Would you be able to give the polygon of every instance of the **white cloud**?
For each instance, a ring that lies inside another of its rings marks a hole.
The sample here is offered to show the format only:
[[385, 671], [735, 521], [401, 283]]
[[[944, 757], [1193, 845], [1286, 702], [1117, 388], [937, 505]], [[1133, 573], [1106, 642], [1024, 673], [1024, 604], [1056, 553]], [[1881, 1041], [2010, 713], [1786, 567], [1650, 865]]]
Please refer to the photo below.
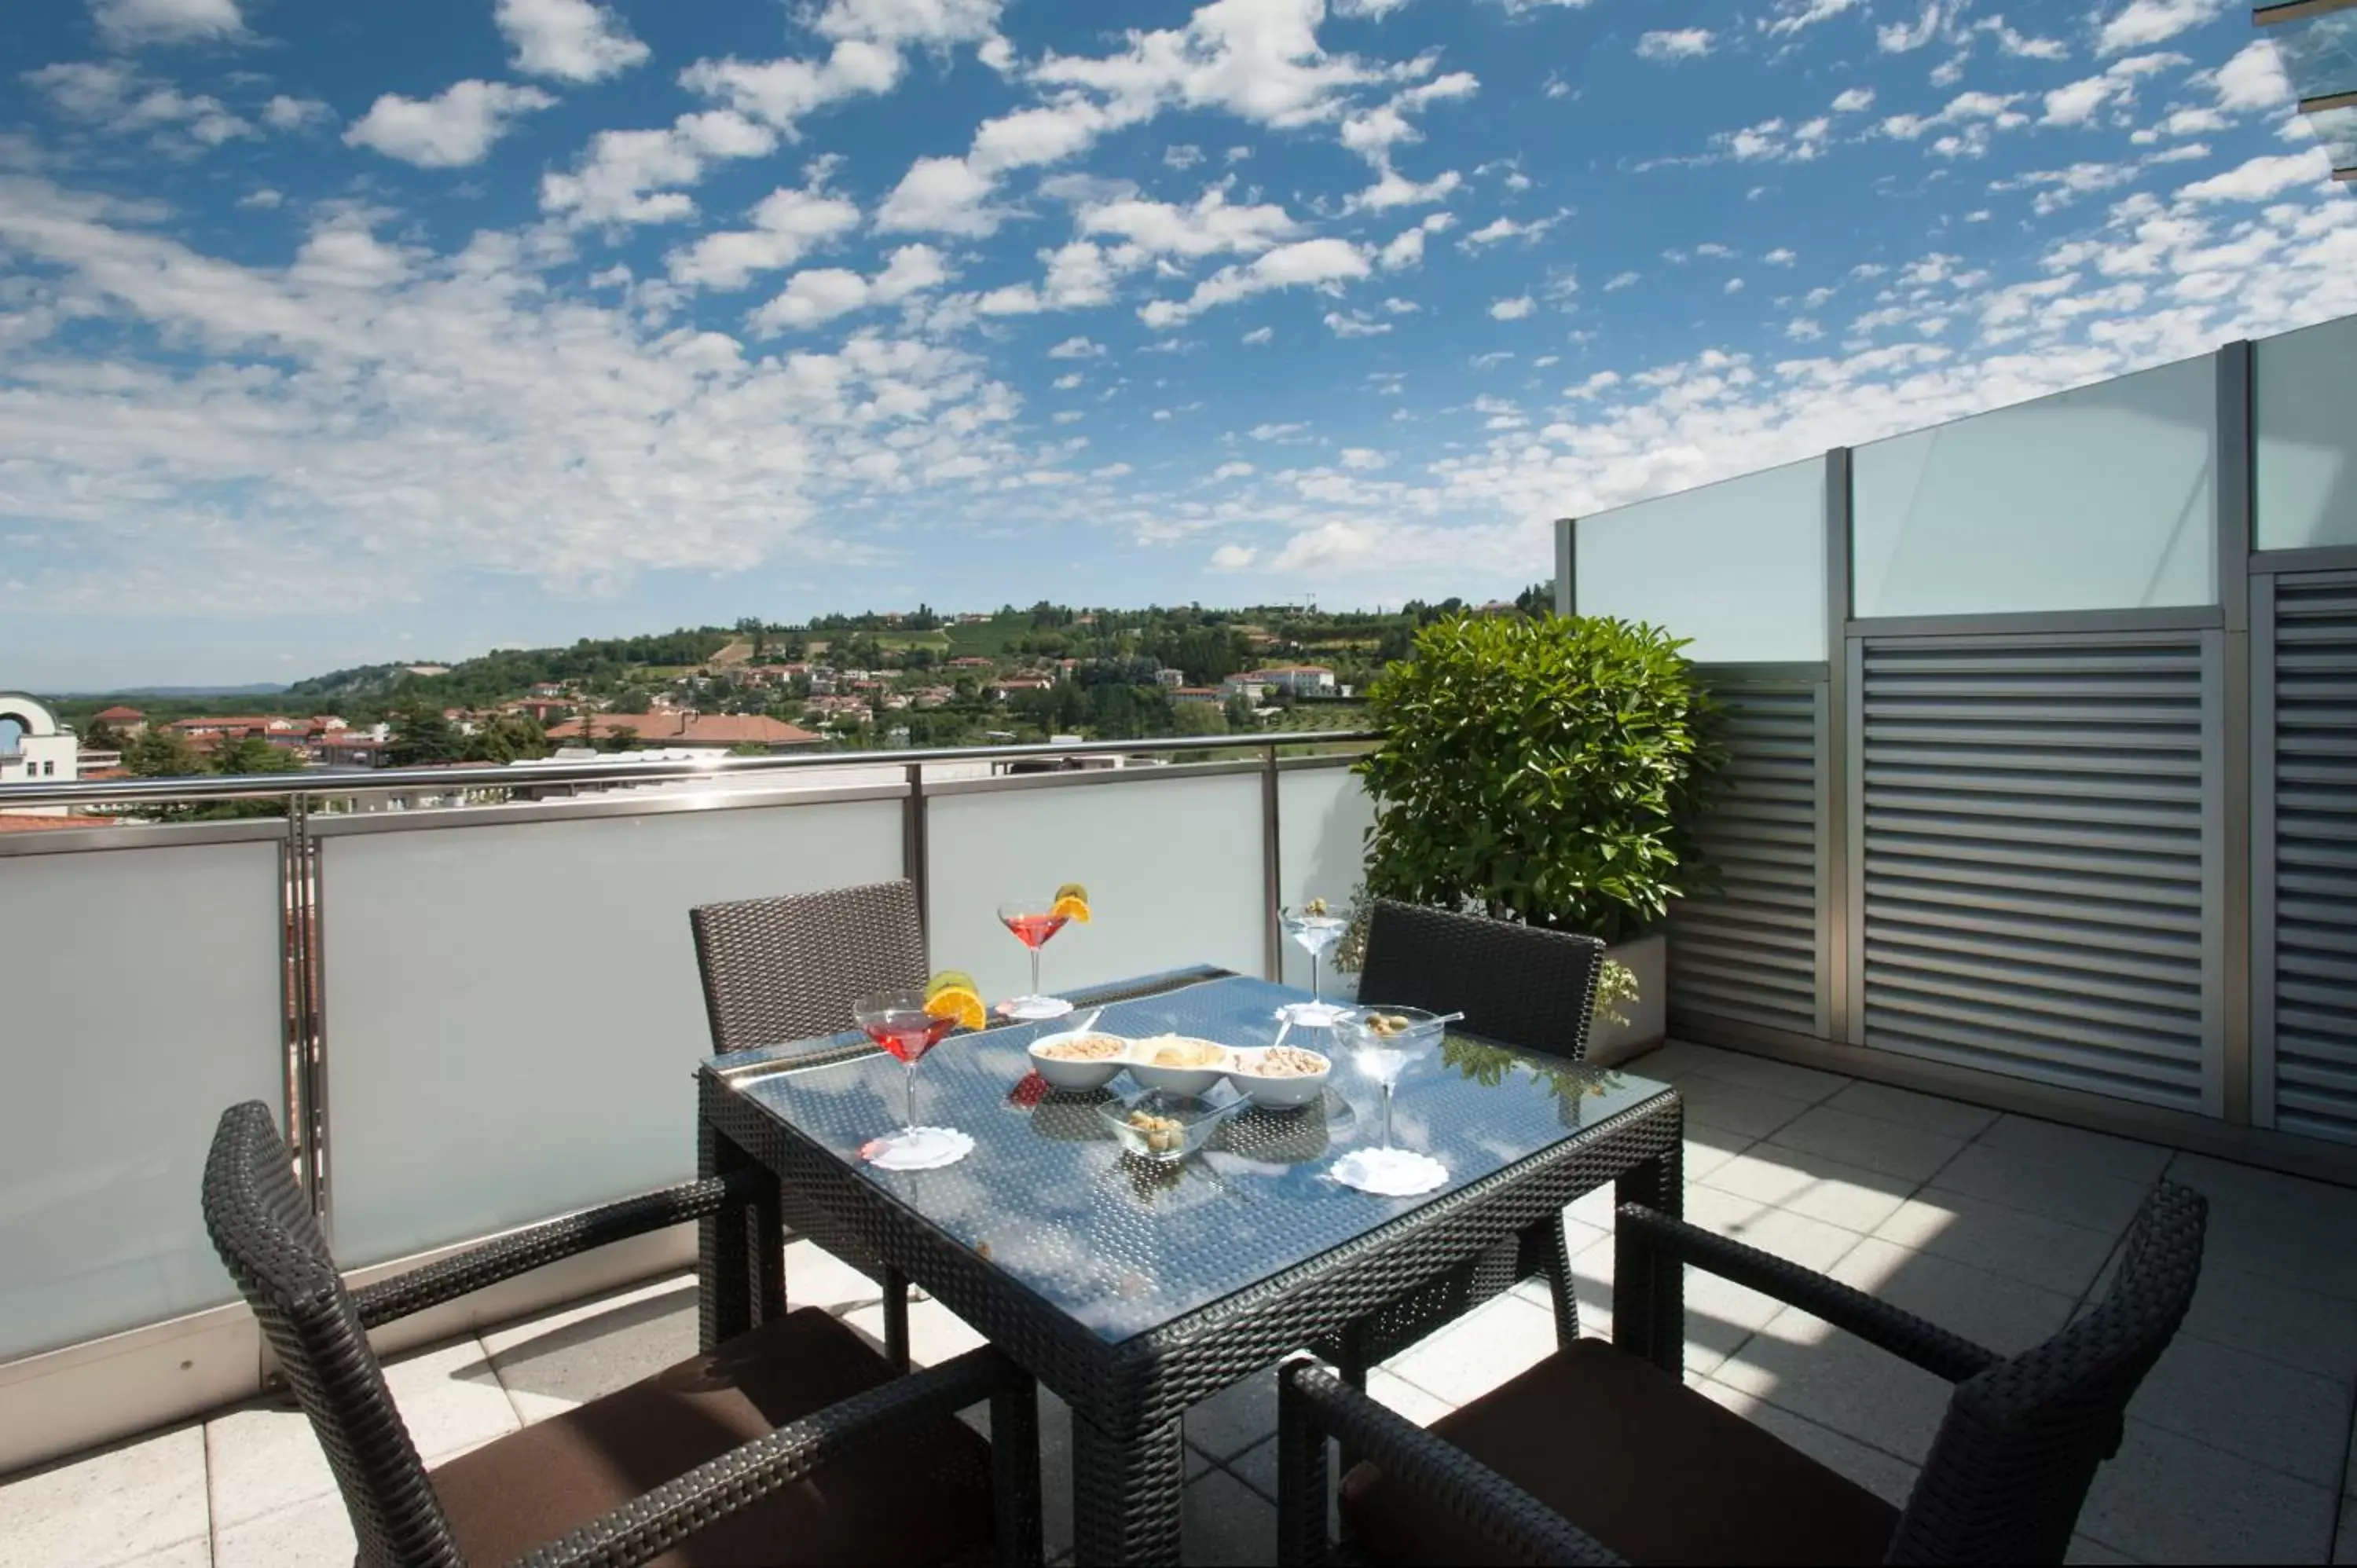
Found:
[[1544, 218], [1523, 221], [1502, 216], [1469, 233], [1457, 242], [1459, 249], [1470, 253], [1511, 239], [1519, 239], [1528, 242], [1537, 241], [1567, 215], [1564, 210]]
[[2180, 188], [2176, 194], [2179, 200], [2198, 203], [2216, 201], [2255, 201], [2271, 199], [2303, 186], [2315, 186], [2331, 179], [2331, 159], [2319, 146], [2298, 154], [2255, 156], [2230, 171]]
[[2158, 43], [2212, 19], [2225, 10], [2231, 0], [2128, 0], [2128, 4], [2102, 25], [2097, 41], [2098, 52], [2111, 54]]
[[2287, 106], [2294, 96], [2274, 43], [2263, 39], [2247, 44], [2217, 70], [2212, 84], [2220, 108], [2229, 112], [2266, 111]]
[[1192, 205], [1181, 206], [1126, 195], [1082, 206], [1074, 223], [1081, 233], [1108, 236], [1119, 241], [1126, 252], [1124, 264], [1135, 264], [1162, 254], [1192, 259], [1223, 252], [1255, 253], [1298, 236], [1304, 227], [1279, 205], [1231, 203], [1223, 186], [1207, 188]]
[[1052, 383], [1054, 390], [1062, 391], [1075, 390], [1082, 384], [1085, 379], [1082, 373], [1074, 371], [1055, 378]]
[[675, 221], [694, 215], [694, 199], [673, 188], [695, 184], [714, 160], [763, 156], [776, 146], [777, 133], [728, 109], [681, 115], [669, 129], [600, 131], [572, 174], [544, 174], [541, 190], [542, 209], [587, 223], [639, 223]]
[[2189, 62], [2183, 55], [2160, 51], [2120, 59], [2098, 75], [2084, 79], [2045, 93], [2043, 124], [2070, 126], [2088, 124], [2098, 111], [2110, 104], [2126, 105], [2134, 102], [2137, 80]]
[[1233, 544], [1223, 544], [1215, 549], [1211, 557], [1211, 565], [1213, 570], [1222, 572], [1241, 572], [1253, 566], [1259, 553], [1251, 547]]
[[1075, 336], [1062, 340], [1047, 351], [1051, 359], [1068, 360], [1101, 357], [1106, 352], [1104, 348], [1083, 336]]
[[320, 100], [281, 94], [274, 96], [266, 102], [263, 111], [264, 121], [274, 130], [295, 132], [334, 123], [335, 115], [329, 106]]
[[1203, 155], [1200, 147], [1189, 144], [1172, 144], [1165, 147], [1162, 161], [1166, 166], [1178, 170], [1191, 168], [1202, 161]]
[[813, 187], [806, 189], [778, 188], [750, 210], [751, 229], [711, 232], [667, 258], [671, 277], [681, 284], [726, 290], [741, 289], [758, 274], [792, 266], [815, 247], [858, 226], [861, 216], [857, 204]]
[[1640, 37], [1635, 51], [1639, 58], [1660, 62], [1672, 62], [1707, 56], [1712, 50], [1716, 36], [1711, 30], [1704, 27], [1687, 27], [1679, 29], [1648, 31]]
[[1834, 100], [1831, 108], [1836, 113], [1852, 113], [1864, 111], [1873, 106], [1876, 97], [1873, 88], [1857, 87], [1846, 90]]
[[1271, 341], [1274, 336], [1273, 328], [1266, 325], [1242, 335], [1241, 342], [1247, 345], [1264, 345]]
[[1252, 439], [1262, 442], [1288, 440], [1303, 435], [1309, 429], [1306, 423], [1264, 423], [1252, 428], [1248, 433]]
[[609, 9], [585, 0], [496, 0], [494, 22], [514, 49], [511, 64], [525, 73], [578, 82], [598, 81], [642, 63], [650, 56], [649, 47], [632, 37], [621, 20]]
[[1780, 247], [1764, 253], [1760, 259], [1769, 264], [1788, 267], [1793, 264], [1797, 259], [1797, 253], [1787, 248]]
[[1339, 455], [1339, 460], [1343, 468], [1361, 471], [1369, 471], [1387, 467], [1391, 459], [1390, 455], [1375, 449], [1356, 446], [1343, 448]]
[[914, 163], [877, 210], [877, 228], [885, 232], [939, 232], [965, 237], [984, 237], [995, 232], [1005, 214], [988, 205], [992, 183], [961, 157], [921, 157]]
[[148, 134], [156, 147], [177, 156], [190, 156], [235, 139], [257, 135], [255, 128], [212, 96], [185, 94], [177, 88], [143, 76], [126, 61], [57, 63], [24, 74], [24, 81], [44, 93], [59, 112], [119, 134]]
[[458, 167], [479, 163], [519, 115], [554, 106], [555, 99], [536, 88], [468, 79], [454, 84], [434, 98], [415, 101], [393, 92], [379, 96], [368, 113], [347, 129], [343, 141], [424, 168]]
[[1492, 318], [1503, 321], [1521, 319], [1533, 314], [1536, 307], [1535, 303], [1528, 295], [1496, 300], [1489, 307], [1488, 313]]
[[1336, 337], [1344, 338], [1374, 336], [1388, 333], [1393, 329], [1392, 323], [1376, 318], [1362, 311], [1354, 310], [1350, 312], [1329, 311], [1323, 317], [1324, 323]]
[[857, 272], [840, 268], [822, 268], [794, 274], [783, 290], [755, 313], [751, 320], [755, 329], [767, 332], [804, 329], [860, 308], [869, 303], [870, 283]]
[[1624, 271], [1615, 275], [1603, 285], [1604, 292], [1609, 293], [1618, 292], [1632, 285], [1641, 281], [1641, 274], [1633, 271]]
[[152, 43], [176, 43], [205, 38], [234, 39], [244, 33], [244, 26], [237, 0], [90, 0], [92, 17], [107, 42], [119, 48]]
[[1758, 24], [1769, 36], [1789, 36], [1852, 10], [1860, 0], [1775, 0], [1775, 16]]
[[1212, 478], [1217, 481], [1251, 477], [1257, 472], [1255, 466], [1248, 462], [1237, 461], [1229, 461], [1219, 466], [1213, 472]]
[[1387, 271], [1402, 270], [1419, 264], [1423, 258], [1426, 235], [1446, 232], [1455, 222], [1453, 215], [1446, 213], [1428, 214], [1417, 226], [1403, 231], [1383, 246], [1378, 254], [1379, 263]]
[[1338, 237], [1320, 237], [1284, 245], [1265, 252], [1249, 263], [1224, 267], [1197, 285], [1187, 301], [1154, 300], [1140, 309], [1139, 317], [1148, 327], [1159, 329], [1180, 323], [1208, 309], [1267, 291], [1295, 286], [1329, 285], [1367, 276], [1372, 270], [1369, 253], [1358, 245]]
[[1910, 52], [1927, 45], [1940, 35], [1943, 19], [1942, 0], [1925, 0], [1919, 16], [1912, 26], [1903, 22], [1878, 27], [1877, 31], [1878, 47], [1884, 54]]

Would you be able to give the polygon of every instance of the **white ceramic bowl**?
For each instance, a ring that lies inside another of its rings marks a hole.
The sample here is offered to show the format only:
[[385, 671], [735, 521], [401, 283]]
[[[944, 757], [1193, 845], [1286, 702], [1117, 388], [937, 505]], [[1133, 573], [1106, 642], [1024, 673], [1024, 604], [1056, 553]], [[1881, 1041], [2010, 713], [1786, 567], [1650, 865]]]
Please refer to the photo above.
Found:
[[1311, 1074], [1264, 1076], [1254, 1070], [1269, 1047], [1232, 1049], [1228, 1077], [1238, 1091], [1254, 1104], [1265, 1109], [1287, 1109], [1316, 1102], [1331, 1075], [1333, 1062], [1326, 1054], [1287, 1045], [1286, 1050], [1299, 1050], [1326, 1063], [1322, 1070]]
[[[1059, 1090], [1091, 1090], [1103, 1087], [1127, 1066], [1128, 1041], [1099, 1030], [1090, 1030], [1086, 1035], [1070, 1030], [1036, 1038], [1028, 1047], [1032, 1066], [1051, 1086]], [[1122, 1040], [1123, 1050], [1097, 1060], [1061, 1059], [1042, 1054], [1044, 1048], [1091, 1036]]]
[[[1182, 1095], [1201, 1097], [1225, 1076], [1232, 1052], [1215, 1043], [1180, 1036], [1164, 1036], [1130, 1041], [1128, 1069], [1132, 1077], [1145, 1089]], [[1176, 1042], [1209, 1047], [1211, 1053], [1208, 1065], [1198, 1069], [1153, 1066], [1155, 1053]]]

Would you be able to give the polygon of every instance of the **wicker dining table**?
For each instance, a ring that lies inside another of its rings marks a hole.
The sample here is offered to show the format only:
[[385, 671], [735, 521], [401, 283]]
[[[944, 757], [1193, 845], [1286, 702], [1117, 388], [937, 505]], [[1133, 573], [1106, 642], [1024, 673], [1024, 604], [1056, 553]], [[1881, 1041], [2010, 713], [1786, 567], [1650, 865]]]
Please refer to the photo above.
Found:
[[[1338, 1057], [1323, 1101], [1296, 1112], [1247, 1111], [1228, 1120], [1206, 1149], [1170, 1167], [1123, 1156], [1097, 1107], [1129, 1080], [1088, 1094], [1052, 1093], [1030, 1069], [1026, 1046], [1066, 1020], [953, 1036], [923, 1059], [917, 1076], [918, 1119], [970, 1133], [973, 1153], [944, 1169], [893, 1173], [866, 1163], [861, 1146], [900, 1125], [901, 1065], [854, 1035], [714, 1057], [699, 1071], [699, 1159], [705, 1176], [766, 1171], [792, 1197], [798, 1227], [823, 1247], [883, 1262], [888, 1291], [904, 1279], [924, 1289], [1071, 1406], [1075, 1554], [1081, 1563], [1178, 1563], [1185, 1408], [1265, 1369], [1292, 1348], [1342, 1340], [1388, 1304], [1455, 1276], [1481, 1256], [1538, 1259], [1551, 1284], [1559, 1336], [1577, 1334], [1560, 1210], [1582, 1193], [1615, 1182], [1620, 1200], [1680, 1213], [1682, 1106], [1668, 1085], [1453, 1036], [1396, 1087], [1394, 1141], [1437, 1158], [1448, 1174], [1438, 1188], [1414, 1197], [1380, 1197], [1340, 1185], [1329, 1173], [1338, 1155], [1381, 1139], [1380, 1090], [1356, 1075], [1323, 1030], [1294, 1030], [1288, 1040]], [[1244, 1046], [1271, 1042], [1276, 1008], [1307, 993], [1255, 979], [1202, 969], [1073, 995], [1083, 1011], [1103, 1003], [1100, 1030], [1135, 1037], [1173, 1032]], [[701, 1332], [710, 1347], [784, 1309], [777, 1203], [765, 1197], [745, 1223], [705, 1220], [700, 1270]], [[1616, 1259], [1615, 1311], [1674, 1337], [1683, 1316], [1680, 1273], [1634, 1251]]]

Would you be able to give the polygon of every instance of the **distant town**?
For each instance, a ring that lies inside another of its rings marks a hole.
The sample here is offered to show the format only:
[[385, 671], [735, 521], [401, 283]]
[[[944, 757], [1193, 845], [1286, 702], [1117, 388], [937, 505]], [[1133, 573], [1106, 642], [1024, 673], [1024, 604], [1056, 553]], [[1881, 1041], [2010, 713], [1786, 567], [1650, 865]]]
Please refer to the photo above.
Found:
[[[1324, 612], [1309, 607], [1082, 608], [1049, 604], [950, 614], [931, 609], [822, 616], [798, 625], [746, 618], [732, 625], [533, 650], [500, 650], [460, 661], [386, 663], [333, 671], [278, 690], [223, 699], [184, 694], [0, 695], [0, 784], [538, 763], [553, 760], [953, 748], [1067, 739], [1112, 743], [1163, 736], [1347, 731], [1363, 726], [1365, 683], [1406, 651], [1418, 627], [1454, 613], [1526, 614], [1551, 607], [1552, 588], [1540, 584], [1510, 601], [1411, 603], [1394, 612]], [[0, 832], [92, 825], [90, 812], [0, 804]], [[274, 813], [268, 802], [226, 802], [143, 811], [149, 820]], [[130, 813], [100, 807], [104, 821]]]

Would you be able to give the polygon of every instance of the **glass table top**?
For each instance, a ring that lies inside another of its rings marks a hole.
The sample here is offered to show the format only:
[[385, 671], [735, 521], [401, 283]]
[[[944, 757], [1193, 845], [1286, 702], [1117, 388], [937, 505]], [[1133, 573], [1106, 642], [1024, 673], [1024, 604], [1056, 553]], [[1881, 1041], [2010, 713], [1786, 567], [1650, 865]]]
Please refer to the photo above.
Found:
[[[800, 1066], [755, 1052], [714, 1059], [737, 1092], [829, 1151], [918, 1215], [1111, 1343], [1133, 1337], [1311, 1259], [1660, 1095], [1668, 1086], [1614, 1071], [1578, 1067], [1453, 1035], [1408, 1070], [1395, 1089], [1394, 1142], [1436, 1157], [1448, 1171], [1441, 1187], [1410, 1198], [1379, 1197], [1341, 1186], [1327, 1173], [1341, 1153], [1381, 1143], [1381, 1092], [1323, 1029], [1295, 1028], [1287, 1041], [1335, 1058], [1322, 1102], [1290, 1112], [1245, 1109], [1228, 1120], [1203, 1151], [1172, 1166], [1125, 1158], [1097, 1107], [1138, 1087], [1126, 1074], [1092, 1093], [1054, 1092], [1030, 1070], [1028, 1044], [1072, 1022], [1058, 1020], [951, 1037], [922, 1059], [916, 1075], [917, 1120], [970, 1133], [975, 1149], [955, 1165], [911, 1173], [880, 1170], [861, 1158], [862, 1145], [901, 1126], [903, 1068], [880, 1051]], [[1308, 993], [1251, 978], [1229, 977], [1106, 1007], [1097, 1030], [1135, 1037], [1175, 1032], [1242, 1047], [1268, 1045], [1276, 1036], [1275, 1009]]]

